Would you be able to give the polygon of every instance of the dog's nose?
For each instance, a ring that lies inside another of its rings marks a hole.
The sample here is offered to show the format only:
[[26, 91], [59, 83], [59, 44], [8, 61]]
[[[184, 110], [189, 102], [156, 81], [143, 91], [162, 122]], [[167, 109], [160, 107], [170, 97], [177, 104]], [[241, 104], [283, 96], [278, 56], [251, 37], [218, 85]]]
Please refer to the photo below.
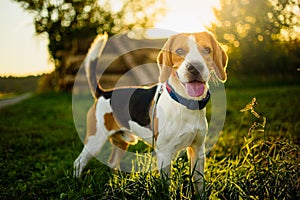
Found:
[[192, 65], [188, 65], [187, 68], [187, 69], [190, 73], [194, 75], [198, 75], [199, 73], [199, 68], [201, 67], [196, 67]]

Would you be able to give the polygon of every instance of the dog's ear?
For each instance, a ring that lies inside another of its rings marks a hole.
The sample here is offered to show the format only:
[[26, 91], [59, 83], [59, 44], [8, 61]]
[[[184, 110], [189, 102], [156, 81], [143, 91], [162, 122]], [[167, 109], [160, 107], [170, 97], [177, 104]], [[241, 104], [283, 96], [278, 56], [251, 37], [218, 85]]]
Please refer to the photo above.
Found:
[[172, 64], [172, 59], [171, 44], [173, 40], [173, 37], [170, 37], [166, 42], [163, 47], [159, 53], [157, 57], [157, 62], [159, 69], [160, 72], [159, 77], [159, 82], [165, 82], [169, 77], [171, 75], [173, 63]]
[[214, 36], [210, 34], [211, 36], [211, 40], [213, 47], [213, 61], [214, 61], [213, 65], [214, 71], [217, 77], [220, 81], [225, 82], [227, 79], [226, 69], [227, 67], [228, 58], [226, 53], [221, 46], [216, 40]]

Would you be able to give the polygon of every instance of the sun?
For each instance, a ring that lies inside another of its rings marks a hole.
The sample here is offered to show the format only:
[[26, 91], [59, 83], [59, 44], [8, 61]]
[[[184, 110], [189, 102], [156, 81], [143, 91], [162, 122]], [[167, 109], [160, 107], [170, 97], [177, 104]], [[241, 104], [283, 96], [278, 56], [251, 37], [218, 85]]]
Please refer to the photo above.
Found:
[[171, 31], [178, 32], [197, 32], [202, 31], [216, 19], [213, 12], [213, 7], [220, 8], [220, 0], [209, 0], [211, 1], [203, 0], [166, 0], [166, 4], [167, 10], [166, 16], [164, 17], [158, 22], [155, 25], [156, 28], [166, 29]]

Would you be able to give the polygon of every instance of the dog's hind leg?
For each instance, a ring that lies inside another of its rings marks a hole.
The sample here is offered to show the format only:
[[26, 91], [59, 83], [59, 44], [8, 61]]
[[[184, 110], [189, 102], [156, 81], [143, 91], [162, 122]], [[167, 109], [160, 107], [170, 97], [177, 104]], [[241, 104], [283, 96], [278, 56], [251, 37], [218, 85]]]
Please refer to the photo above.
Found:
[[106, 141], [106, 136], [103, 134], [97, 132], [97, 134], [89, 137], [87, 142], [84, 147], [81, 153], [75, 161], [74, 164], [74, 176], [76, 177], [80, 177], [81, 173], [92, 157], [94, 157], [100, 152]]
[[114, 169], [118, 167], [120, 163], [120, 162], [124, 156], [129, 145], [127, 143], [125, 144], [121, 147], [117, 146], [113, 146], [113, 148], [108, 162], [109, 166], [110, 167]]
[[110, 167], [112, 168], [116, 168], [117, 167], [124, 156], [127, 150], [129, 145], [133, 145], [137, 143], [137, 138], [132, 135], [133, 134], [128, 133], [125, 131], [119, 131], [110, 137], [110, 141], [113, 147], [112, 154], [111, 152], [110, 158], [108, 162]]
[[95, 109], [95, 105], [90, 108], [90, 109], [87, 114], [87, 132], [85, 140], [85, 144], [83, 149], [81, 153], [75, 161], [74, 164], [74, 177], [80, 177], [81, 174], [84, 168], [93, 156], [95, 156], [98, 154], [105, 143], [107, 138], [104, 133], [101, 133], [105, 130], [97, 130], [96, 126]]
[[121, 160], [124, 156], [129, 145], [126, 141], [122, 139], [122, 135], [121, 137], [122, 132], [120, 132], [115, 134], [110, 137], [110, 141], [113, 147], [112, 150], [108, 163], [111, 168], [116, 168], [119, 164]]
[[79, 178], [80, 177], [83, 170], [92, 157], [92, 156], [88, 151], [85, 146], [84, 148], [80, 154], [74, 162], [73, 167], [74, 165], [73, 176], [77, 178]]

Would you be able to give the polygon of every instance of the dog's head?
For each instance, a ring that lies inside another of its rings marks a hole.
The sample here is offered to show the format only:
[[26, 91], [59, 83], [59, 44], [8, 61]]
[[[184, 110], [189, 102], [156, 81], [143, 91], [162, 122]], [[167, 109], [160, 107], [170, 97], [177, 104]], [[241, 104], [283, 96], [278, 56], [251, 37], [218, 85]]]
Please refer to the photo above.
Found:
[[187, 94], [192, 97], [197, 97], [201, 96], [206, 88], [205, 88], [210, 77], [210, 74], [213, 70], [217, 77], [220, 81], [225, 82], [227, 78], [226, 72], [227, 60], [227, 56], [225, 52], [221, 47], [214, 37], [214, 36], [207, 32], [201, 32], [197, 33], [182, 33], [170, 37], [159, 54], [157, 60], [160, 71], [159, 81], [164, 82], [171, 76], [179, 81], [184, 88]]

